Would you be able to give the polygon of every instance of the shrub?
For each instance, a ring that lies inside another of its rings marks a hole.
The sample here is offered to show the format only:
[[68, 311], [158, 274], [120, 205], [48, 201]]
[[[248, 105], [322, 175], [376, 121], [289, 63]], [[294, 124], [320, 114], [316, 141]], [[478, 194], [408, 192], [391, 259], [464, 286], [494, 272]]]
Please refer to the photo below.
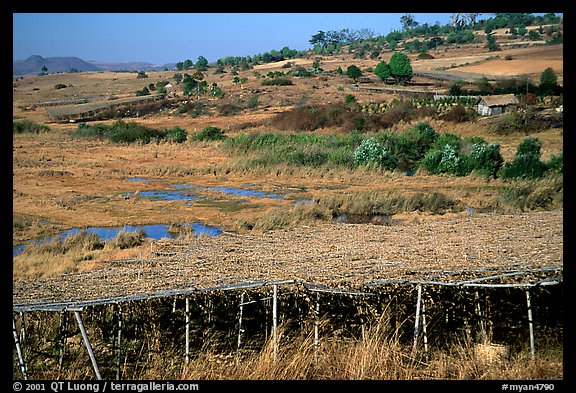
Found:
[[226, 138], [223, 131], [218, 127], [211, 126], [207, 126], [198, 133], [194, 135], [193, 140], [200, 141], [213, 141], [222, 140]]
[[496, 143], [487, 144], [485, 143], [477, 143], [472, 145], [470, 157], [472, 167], [477, 173], [486, 177], [491, 177], [496, 178], [498, 173], [504, 162], [500, 152], [500, 145]]
[[48, 126], [39, 124], [30, 120], [26, 119], [19, 121], [13, 121], [13, 134], [32, 133], [37, 134], [41, 132], [47, 132], [51, 130]]
[[429, 171], [436, 174], [441, 173], [454, 174], [452, 175], [463, 176], [470, 173], [471, 168], [466, 157], [453, 145], [447, 143], [441, 150], [430, 150], [425, 156], [421, 162], [421, 165]]
[[392, 154], [397, 160], [397, 168], [404, 171], [411, 171], [424, 156], [438, 137], [437, 133], [428, 123], [422, 122], [400, 134], [394, 133], [387, 133], [383, 135], [383, 144]]
[[179, 126], [175, 126], [175, 127], [167, 129], [164, 130], [164, 138], [165, 138], [173, 142], [180, 143], [186, 141], [187, 137], [187, 131], [183, 129], [182, 130]]
[[260, 83], [264, 86], [282, 86], [293, 85], [293, 83], [291, 79], [284, 77], [275, 77], [277, 78], [261, 80], [263, 81]]
[[141, 96], [150, 95], [150, 91], [148, 87], [145, 87], [141, 90], [137, 90], [136, 92], [136, 96]]
[[390, 152], [379, 144], [375, 138], [369, 138], [362, 141], [354, 153], [354, 163], [356, 166], [365, 165], [375, 165], [384, 167], [385, 169], [392, 170], [396, 167], [397, 160]]
[[148, 144], [152, 138], [161, 138], [162, 134], [158, 131], [133, 122], [125, 123], [121, 121], [117, 121], [110, 129], [108, 136], [109, 140], [115, 143], [132, 143], [138, 141]]
[[563, 153], [562, 153], [558, 156], [552, 156], [548, 162], [546, 163], [546, 167], [549, 171], [561, 174], [563, 173]]
[[547, 169], [545, 164], [540, 161], [541, 149], [541, 143], [537, 138], [527, 137], [522, 142], [517, 149], [514, 160], [503, 167], [501, 176], [506, 179], [516, 179], [520, 178], [525, 179], [534, 179], [541, 178]]

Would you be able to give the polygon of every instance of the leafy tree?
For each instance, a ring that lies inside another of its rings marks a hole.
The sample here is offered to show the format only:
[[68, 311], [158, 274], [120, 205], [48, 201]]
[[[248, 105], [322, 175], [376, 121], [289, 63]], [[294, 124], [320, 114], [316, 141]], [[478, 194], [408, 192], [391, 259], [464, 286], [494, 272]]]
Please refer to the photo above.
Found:
[[201, 56], [199, 56], [197, 61], [193, 68], [195, 68], [199, 71], [205, 71], [208, 67], [208, 61], [205, 57]]
[[179, 84], [182, 80], [183, 77], [181, 73], [175, 73], [173, 77], [177, 84]]
[[361, 76], [362, 76], [362, 72], [359, 67], [355, 66], [356, 65], [352, 65], [348, 67], [347, 68], [346, 75], [351, 78], [355, 81]]
[[392, 77], [394, 77], [397, 81], [402, 82], [407, 81], [411, 79], [413, 75], [413, 70], [411, 65], [410, 60], [406, 54], [399, 52], [395, 52], [391, 57], [389, 64]]
[[386, 81], [391, 75], [391, 70], [389, 65], [383, 60], [375, 67], [374, 72], [378, 77], [384, 81]]
[[541, 75], [540, 78], [539, 90], [541, 94], [546, 95], [554, 95], [558, 93], [560, 89], [557, 81], [557, 75], [551, 67], [547, 67]]
[[327, 37], [325, 32], [320, 30], [317, 34], [313, 35], [309, 41], [310, 44], [313, 45], [319, 44], [323, 47], [327, 47]]
[[406, 31], [414, 27], [418, 26], [418, 22], [416, 22], [413, 15], [409, 14], [406, 14], [400, 18], [400, 21], [402, 25], [403, 31]]
[[188, 69], [192, 68], [193, 64], [193, 62], [189, 59], [183, 61], [183, 69], [187, 70]]
[[490, 51], [499, 51], [501, 50], [499, 45], [496, 42], [496, 40], [493, 33], [487, 33], [487, 43], [485, 47]]

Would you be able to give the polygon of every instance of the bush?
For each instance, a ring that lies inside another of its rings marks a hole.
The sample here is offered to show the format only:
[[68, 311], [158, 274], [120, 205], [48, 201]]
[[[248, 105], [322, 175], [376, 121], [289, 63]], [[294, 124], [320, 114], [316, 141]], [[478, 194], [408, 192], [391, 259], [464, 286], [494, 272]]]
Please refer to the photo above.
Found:
[[549, 171], [561, 174], [563, 173], [563, 153], [562, 153], [558, 156], [552, 156], [548, 162], [546, 163], [546, 167]]
[[486, 177], [491, 177], [496, 178], [498, 173], [504, 162], [500, 152], [500, 145], [496, 143], [487, 144], [485, 143], [477, 143], [472, 146], [470, 157], [472, 168], [477, 173]]
[[167, 129], [164, 130], [164, 138], [165, 138], [173, 142], [180, 143], [186, 141], [187, 137], [187, 131], [183, 129], [182, 130], [179, 126], [175, 126], [175, 127]]
[[146, 144], [149, 143], [152, 138], [161, 138], [162, 134], [158, 131], [133, 122], [125, 123], [121, 121], [117, 121], [110, 129], [110, 133], [108, 135], [109, 140], [115, 143], [132, 143], [138, 141]]
[[393, 133], [387, 133], [383, 135], [383, 144], [392, 154], [397, 160], [397, 168], [403, 171], [411, 171], [424, 156], [438, 137], [436, 131], [425, 122], [421, 122], [401, 134]]
[[540, 161], [541, 149], [541, 143], [537, 138], [527, 137], [523, 141], [519, 146], [516, 152], [514, 160], [503, 167], [501, 176], [506, 179], [534, 179], [541, 178], [544, 174], [547, 168], [545, 164]]
[[13, 134], [32, 133], [37, 134], [41, 132], [47, 132], [51, 130], [48, 126], [39, 124], [33, 121], [27, 119], [25, 120], [17, 121], [13, 121]]
[[109, 126], [103, 124], [89, 125], [85, 123], [79, 123], [76, 133], [76, 136], [85, 137], [92, 137], [102, 139], [106, 138], [115, 143], [131, 143], [136, 142], [149, 143], [152, 138], [161, 138], [165, 135], [161, 132], [133, 122], [125, 123], [120, 120]]
[[436, 174], [443, 173], [451, 174], [459, 176], [464, 176], [470, 173], [471, 168], [467, 159], [454, 145], [447, 144], [440, 150], [430, 150], [421, 162], [421, 165], [429, 171]]
[[354, 153], [354, 163], [356, 166], [365, 165], [374, 165], [381, 166], [386, 169], [391, 170], [395, 169], [397, 161], [395, 157], [386, 149], [379, 144], [375, 138], [368, 138], [370, 139], [363, 140]]
[[261, 80], [263, 81], [260, 83], [264, 86], [282, 86], [293, 85], [293, 83], [291, 79], [284, 77], [275, 77], [277, 78]]
[[226, 138], [223, 131], [219, 127], [207, 126], [205, 128], [195, 135], [194, 134], [193, 140], [200, 141], [213, 141], [222, 140]]

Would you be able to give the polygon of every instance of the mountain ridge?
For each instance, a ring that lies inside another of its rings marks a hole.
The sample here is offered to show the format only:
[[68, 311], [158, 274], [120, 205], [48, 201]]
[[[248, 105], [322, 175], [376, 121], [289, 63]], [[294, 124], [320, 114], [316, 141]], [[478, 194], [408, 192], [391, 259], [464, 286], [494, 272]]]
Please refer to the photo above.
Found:
[[49, 57], [45, 58], [39, 55], [33, 55], [23, 60], [13, 60], [13, 75], [17, 75], [38, 74], [42, 72], [43, 67], [46, 67], [48, 73], [72, 72], [75, 70], [79, 72], [92, 71], [147, 71], [166, 68], [171, 69], [175, 68], [175, 63], [169, 63], [162, 65], [156, 65], [146, 62], [123, 62], [109, 63], [92, 60], [86, 61], [74, 56], [58, 57]]

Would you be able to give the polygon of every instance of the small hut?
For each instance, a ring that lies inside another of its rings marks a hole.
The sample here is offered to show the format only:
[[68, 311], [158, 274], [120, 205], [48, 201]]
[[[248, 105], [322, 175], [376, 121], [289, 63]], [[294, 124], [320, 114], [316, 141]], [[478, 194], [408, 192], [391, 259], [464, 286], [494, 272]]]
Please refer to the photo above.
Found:
[[478, 104], [478, 112], [480, 115], [487, 116], [497, 115], [517, 109], [519, 102], [514, 94], [506, 94], [502, 95], [485, 96], [480, 98]]

